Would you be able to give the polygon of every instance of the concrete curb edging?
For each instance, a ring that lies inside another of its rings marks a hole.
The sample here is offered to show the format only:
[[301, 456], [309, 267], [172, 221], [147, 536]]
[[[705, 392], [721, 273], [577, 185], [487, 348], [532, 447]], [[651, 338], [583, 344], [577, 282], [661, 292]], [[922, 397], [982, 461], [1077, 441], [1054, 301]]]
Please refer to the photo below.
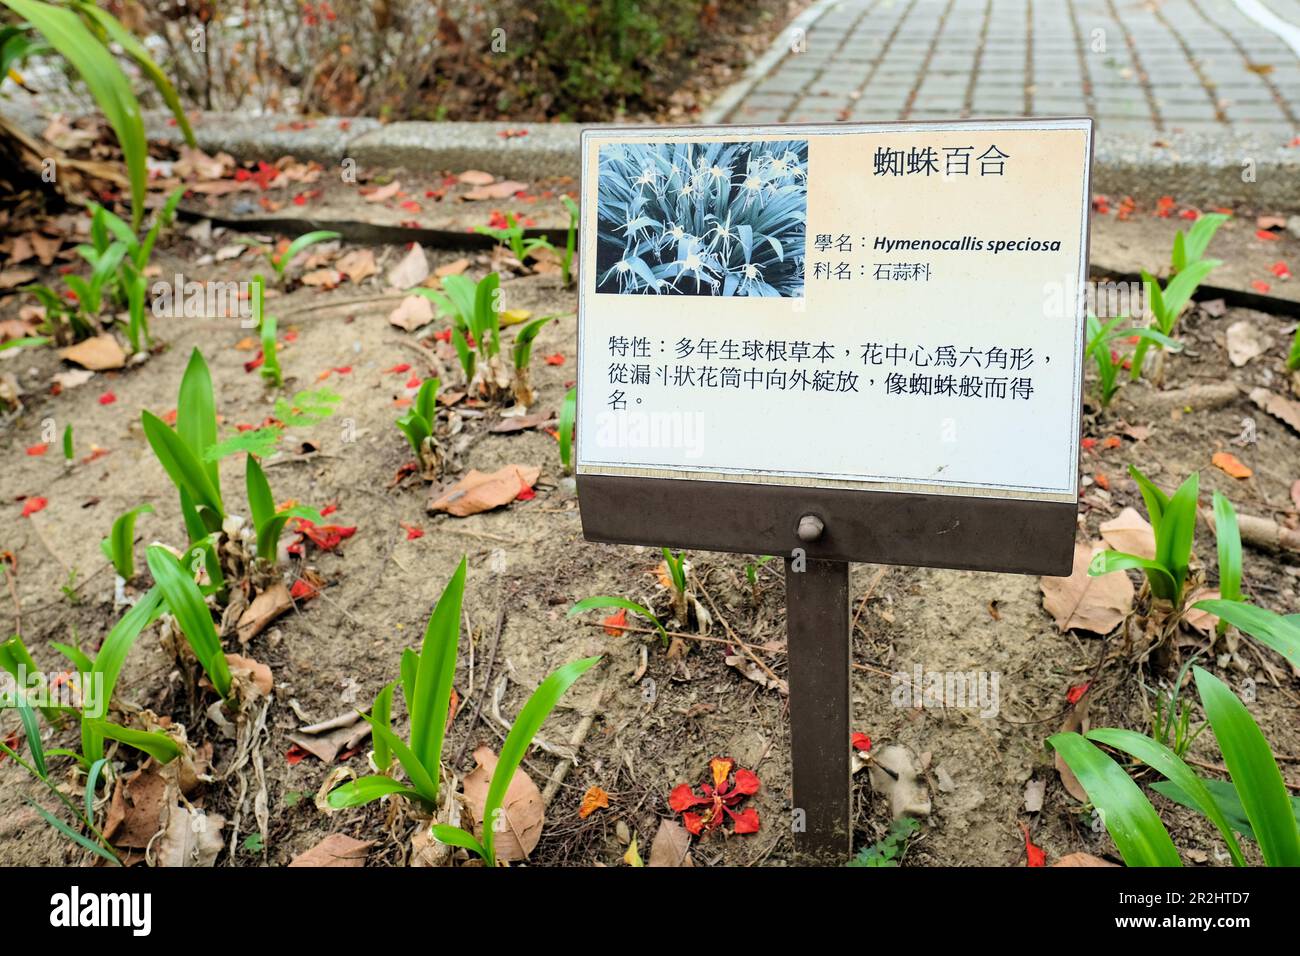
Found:
[[[206, 152], [226, 151], [240, 161], [275, 160], [287, 154], [333, 166], [350, 157], [359, 167], [400, 168], [419, 173], [480, 169], [521, 181], [567, 176], [577, 180], [580, 174], [579, 137], [583, 124], [544, 124], [399, 122], [384, 124], [370, 118], [332, 117], [305, 121], [297, 117], [270, 115], [251, 117], [234, 114], [197, 114], [192, 121], [198, 145]], [[1093, 192], [1117, 198], [1127, 195], [1149, 202], [1165, 194], [1197, 207], [1238, 206], [1257, 211], [1300, 212], [1300, 149], [1250, 136], [1226, 138], [1204, 134], [1167, 135], [1157, 146], [1146, 136], [1109, 134], [1099, 128], [1095, 143]], [[179, 142], [178, 130], [167, 113], [146, 114], [146, 132], [152, 141]], [[37, 135], [46, 122], [39, 115], [8, 100], [0, 107]]]

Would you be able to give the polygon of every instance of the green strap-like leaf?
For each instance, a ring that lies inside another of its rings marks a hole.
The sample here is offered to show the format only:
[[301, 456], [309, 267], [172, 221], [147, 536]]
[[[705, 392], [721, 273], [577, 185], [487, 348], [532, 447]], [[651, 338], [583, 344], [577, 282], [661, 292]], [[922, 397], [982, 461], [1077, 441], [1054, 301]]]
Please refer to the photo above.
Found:
[[[178, 396], [176, 432], [206, 473], [218, 503], [220, 502], [220, 483], [218, 462], [207, 460], [205, 452], [217, 442], [217, 423], [214, 395], [210, 371], [200, 351], [196, 347], [192, 352], [182, 379]], [[224, 509], [217, 507], [218, 511], [224, 515]]]
[[667, 644], [669, 637], [666, 630], [652, 611], [641, 604], [617, 596], [607, 595], [599, 595], [583, 599], [575, 603], [567, 613], [565, 617], [572, 617], [587, 610], [608, 609], [614, 608], [629, 610], [645, 618], [653, 624], [659, 632], [664, 643]]
[[1159, 597], [1171, 600], [1176, 587], [1175, 581], [1167, 569], [1156, 560], [1143, 558], [1135, 555], [1107, 550], [1098, 552], [1093, 558], [1088, 569], [1089, 576], [1098, 576], [1120, 570], [1133, 569], [1143, 570], [1151, 583], [1153, 592]]
[[1218, 600], [1203, 600], [1193, 607], [1213, 614], [1281, 654], [1295, 667], [1300, 667], [1300, 622], [1242, 601]]
[[[188, 445], [163, 421], [148, 411], [142, 411], [141, 418], [145, 436], [159, 461], [179, 491], [188, 495], [194, 505], [207, 508], [218, 518], [224, 516], [224, 508], [218, 492], [210, 479], [208, 471]], [[189, 528], [192, 539], [195, 529]]]
[[446, 586], [429, 619], [421, 648], [415, 682], [415, 698], [408, 702], [411, 722], [411, 746], [421, 763], [433, 777], [436, 795], [442, 748], [445, 735], [460, 632], [460, 618], [467, 563], [464, 557]]
[[112, 739], [148, 754], [160, 763], [165, 764], [180, 756], [182, 752], [180, 747], [174, 739], [160, 732], [146, 732], [102, 720], [96, 722], [95, 730], [105, 738]]
[[1096, 746], [1076, 733], [1058, 733], [1047, 741], [1060, 755], [1077, 778], [1101, 816], [1102, 821], [1127, 865], [1132, 867], [1181, 866], [1181, 861], [1169, 835], [1150, 802], [1122, 768]]
[[1244, 867], [1245, 861], [1230, 825], [1216, 801], [1203, 782], [1176, 753], [1150, 737], [1124, 729], [1100, 728], [1087, 733], [1087, 738], [1128, 754], [1146, 764], [1174, 783], [1194, 801], [1194, 808], [1211, 820], [1224, 838], [1235, 865]]
[[446, 845], [464, 848], [476, 853], [486, 862], [491, 863], [489, 856], [483, 845], [471, 834], [461, 828], [443, 824], [436, 824], [431, 827], [431, 833], [437, 841]]
[[503, 745], [486, 797], [482, 824], [484, 855], [490, 865], [495, 865], [494, 846], [495, 829], [493, 825], [510, 783], [538, 731], [565, 692], [584, 673], [600, 661], [600, 657], [596, 656], [565, 664], [547, 677], [527, 701], [514, 722]]
[[1222, 681], [1198, 666], [1193, 672], [1202, 702], [1235, 788], [1250, 821], [1263, 856], [1270, 866], [1300, 866], [1300, 834], [1282, 777], [1267, 741], [1243, 704]]
[[144, 513], [151, 513], [155, 510], [151, 504], [145, 503], [127, 511], [115, 520], [110, 533], [109, 546], [111, 560], [118, 575], [128, 582], [134, 575], [134, 530], [137, 517]]
[[172, 554], [162, 547], [155, 545], [147, 549], [146, 558], [150, 571], [162, 592], [169, 610], [173, 615], [213, 686], [221, 697], [229, 698], [231, 690], [231, 678], [227, 662], [208, 607], [197, 585]]
[[395, 781], [388, 776], [370, 775], [346, 783], [330, 792], [327, 797], [328, 806], [337, 809], [350, 808], [368, 804], [390, 794], [400, 794], [414, 800], [422, 800], [421, 796], [418, 792]]
[[576, 418], [576, 385], [567, 392], [561, 407], [558, 423], [558, 430], [559, 450], [562, 464], [567, 471], [572, 469], [572, 452], [574, 429]]

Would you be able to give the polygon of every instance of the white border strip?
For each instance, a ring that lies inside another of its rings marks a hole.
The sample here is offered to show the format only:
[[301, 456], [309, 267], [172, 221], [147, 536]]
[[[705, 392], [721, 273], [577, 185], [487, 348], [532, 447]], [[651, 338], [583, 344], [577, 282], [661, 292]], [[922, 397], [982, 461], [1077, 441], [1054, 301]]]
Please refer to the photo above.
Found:
[[701, 115], [700, 124], [705, 125], [723, 123], [726, 118], [752, 90], [791, 50], [791, 44], [796, 31], [802, 31], [805, 41], [812, 25], [843, 0], [819, 0], [794, 19], [775, 39], [762, 56], [751, 64], [740, 79], [728, 87]]
[[1299, 59], [1300, 57], [1300, 27], [1281, 18], [1257, 0], [1233, 0], [1234, 4], [1242, 14], [1263, 28], [1274, 34], [1287, 43]]

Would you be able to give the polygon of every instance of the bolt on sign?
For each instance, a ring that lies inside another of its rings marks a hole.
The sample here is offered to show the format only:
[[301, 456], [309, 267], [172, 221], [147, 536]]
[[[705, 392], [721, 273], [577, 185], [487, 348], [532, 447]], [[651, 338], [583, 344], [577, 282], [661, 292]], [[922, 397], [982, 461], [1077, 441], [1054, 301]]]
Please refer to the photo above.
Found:
[[[1092, 120], [1084, 118], [806, 126], [587, 129], [582, 138], [577, 470], [584, 535], [598, 541], [778, 555], [786, 558], [796, 799], [806, 811], [805, 858], [828, 860], [847, 845], [847, 728], [847, 598], [847, 561], [1042, 574], [1070, 573], [1076, 513], [1089, 225]], [[819, 794], [809, 755], [821, 754], [836, 767]], [[813, 799], [841, 800], [845, 804], [819, 816]]]

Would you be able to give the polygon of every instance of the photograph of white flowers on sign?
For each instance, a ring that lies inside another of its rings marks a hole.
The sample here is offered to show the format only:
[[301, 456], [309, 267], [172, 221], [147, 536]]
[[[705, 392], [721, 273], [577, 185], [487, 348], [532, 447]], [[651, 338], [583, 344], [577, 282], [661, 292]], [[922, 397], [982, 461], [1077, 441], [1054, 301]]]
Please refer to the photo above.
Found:
[[638, 144], [615, 143], [601, 147], [599, 157], [596, 291], [600, 293], [730, 296], [803, 297], [807, 201], [808, 141], [781, 141]]

